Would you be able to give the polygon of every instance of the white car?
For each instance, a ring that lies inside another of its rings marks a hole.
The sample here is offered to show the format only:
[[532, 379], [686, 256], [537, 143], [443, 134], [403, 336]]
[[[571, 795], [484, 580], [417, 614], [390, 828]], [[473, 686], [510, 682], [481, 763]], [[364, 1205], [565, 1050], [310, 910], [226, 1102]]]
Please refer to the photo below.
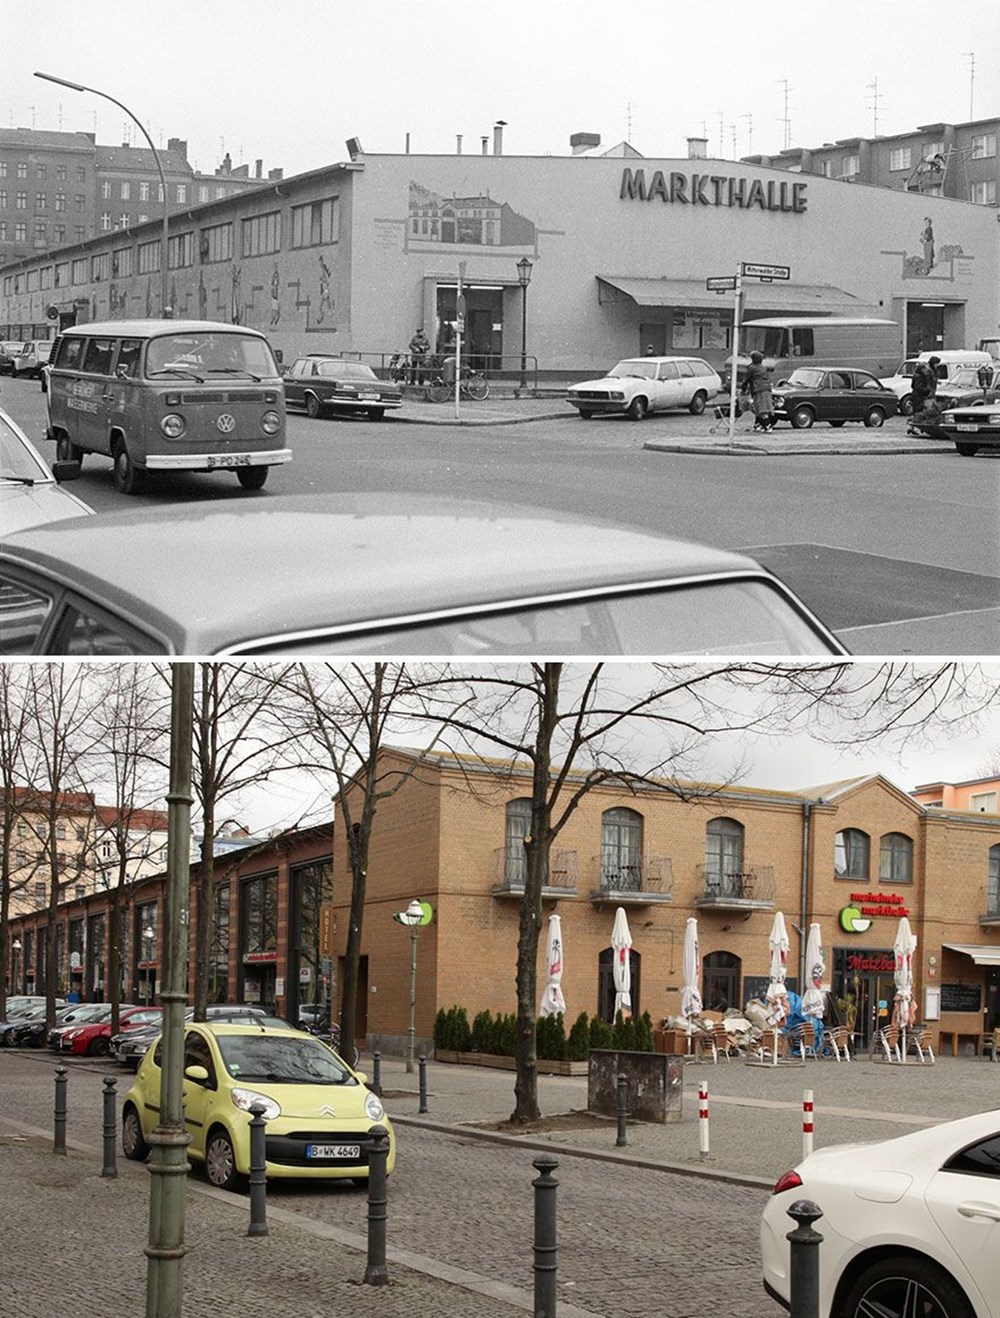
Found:
[[42, 369], [49, 361], [53, 345], [53, 340], [36, 340], [26, 342], [23, 346], [21, 352], [13, 358], [13, 373], [16, 377], [27, 378], [42, 378]]
[[901, 416], [911, 416], [913, 411], [912, 378], [916, 365], [921, 361], [927, 362], [931, 356], [937, 356], [939, 361], [936, 371], [940, 382], [950, 382], [958, 371], [993, 364], [988, 352], [979, 350], [943, 350], [927, 351], [906, 359], [900, 365], [893, 376], [882, 378], [879, 383], [893, 391], [900, 401], [899, 411]]
[[579, 410], [581, 418], [588, 419], [596, 414], [626, 414], [631, 420], [640, 421], [647, 413], [685, 408], [695, 415], [703, 414], [708, 401], [722, 391], [722, 382], [716, 371], [701, 358], [678, 356], [648, 356], [621, 360], [604, 378], [586, 381], [572, 386], [567, 390], [567, 401]]
[[789, 1307], [789, 1244], [785, 1236], [796, 1226], [787, 1209], [797, 1200], [812, 1200], [823, 1213], [813, 1226], [823, 1238], [819, 1248], [819, 1318], [1000, 1318], [1000, 1111], [988, 1111], [881, 1142], [827, 1147], [813, 1153], [778, 1181], [763, 1214], [760, 1233], [765, 1290], [784, 1307]]
[[94, 511], [76, 496], [61, 488], [61, 481], [74, 479], [80, 475], [80, 464], [76, 462], [57, 462], [51, 470], [17, 424], [0, 409], [0, 513], [5, 536], [9, 533], [84, 514], [90, 514]]

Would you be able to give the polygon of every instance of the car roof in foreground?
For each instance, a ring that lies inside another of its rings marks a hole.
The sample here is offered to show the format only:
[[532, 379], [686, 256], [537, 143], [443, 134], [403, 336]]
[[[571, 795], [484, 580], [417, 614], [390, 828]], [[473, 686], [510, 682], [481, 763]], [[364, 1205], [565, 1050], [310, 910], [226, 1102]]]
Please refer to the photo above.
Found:
[[598, 587], [646, 585], [723, 573], [771, 579], [753, 560], [739, 554], [546, 510], [430, 496], [377, 494], [233, 497], [208, 504], [168, 504], [62, 522], [7, 538], [2, 558], [31, 568], [115, 610], [183, 654], [208, 654], [260, 638], [411, 617], [432, 610], [523, 600]]

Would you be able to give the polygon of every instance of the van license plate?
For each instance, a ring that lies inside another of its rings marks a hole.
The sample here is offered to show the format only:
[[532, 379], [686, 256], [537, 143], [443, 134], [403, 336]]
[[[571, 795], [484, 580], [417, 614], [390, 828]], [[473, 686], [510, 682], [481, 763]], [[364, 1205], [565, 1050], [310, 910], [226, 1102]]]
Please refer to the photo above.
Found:
[[356, 1144], [333, 1145], [317, 1144], [308, 1144], [306, 1148], [306, 1157], [311, 1160], [326, 1159], [341, 1160], [357, 1160], [360, 1156], [360, 1146]]
[[978, 433], [979, 429], [979, 426], [975, 424], [965, 423], [958, 423], [956, 428], [960, 431], [967, 432], [973, 432]]
[[251, 455], [247, 454], [229, 454], [225, 455], [209, 455], [208, 464], [208, 469], [250, 466], [252, 462]]

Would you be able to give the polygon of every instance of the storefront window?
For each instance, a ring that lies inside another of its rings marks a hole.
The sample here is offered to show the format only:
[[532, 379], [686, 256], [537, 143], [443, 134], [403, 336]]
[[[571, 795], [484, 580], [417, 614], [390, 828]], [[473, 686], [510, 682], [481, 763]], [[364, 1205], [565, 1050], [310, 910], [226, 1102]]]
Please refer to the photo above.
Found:
[[908, 883], [912, 881], [912, 840], [905, 835], [898, 833], [890, 833], [882, 837], [880, 847], [880, 881], [887, 883]]

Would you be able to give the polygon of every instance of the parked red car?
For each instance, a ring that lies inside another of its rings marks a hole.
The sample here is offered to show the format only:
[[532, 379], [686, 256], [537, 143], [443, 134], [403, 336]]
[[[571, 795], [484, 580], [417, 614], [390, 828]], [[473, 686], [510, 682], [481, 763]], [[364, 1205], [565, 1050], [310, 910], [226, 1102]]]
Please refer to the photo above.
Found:
[[[110, 1019], [99, 1022], [87, 1022], [62, 1033], [59, 1051], [94, 1057], [109, 1055], [110, 1050], [111, 1024]], [[162, 1007], [123, 1006], [120, 1010], [120, 1029], [124, 1031], [159, 1022], [162, 1014]]]

